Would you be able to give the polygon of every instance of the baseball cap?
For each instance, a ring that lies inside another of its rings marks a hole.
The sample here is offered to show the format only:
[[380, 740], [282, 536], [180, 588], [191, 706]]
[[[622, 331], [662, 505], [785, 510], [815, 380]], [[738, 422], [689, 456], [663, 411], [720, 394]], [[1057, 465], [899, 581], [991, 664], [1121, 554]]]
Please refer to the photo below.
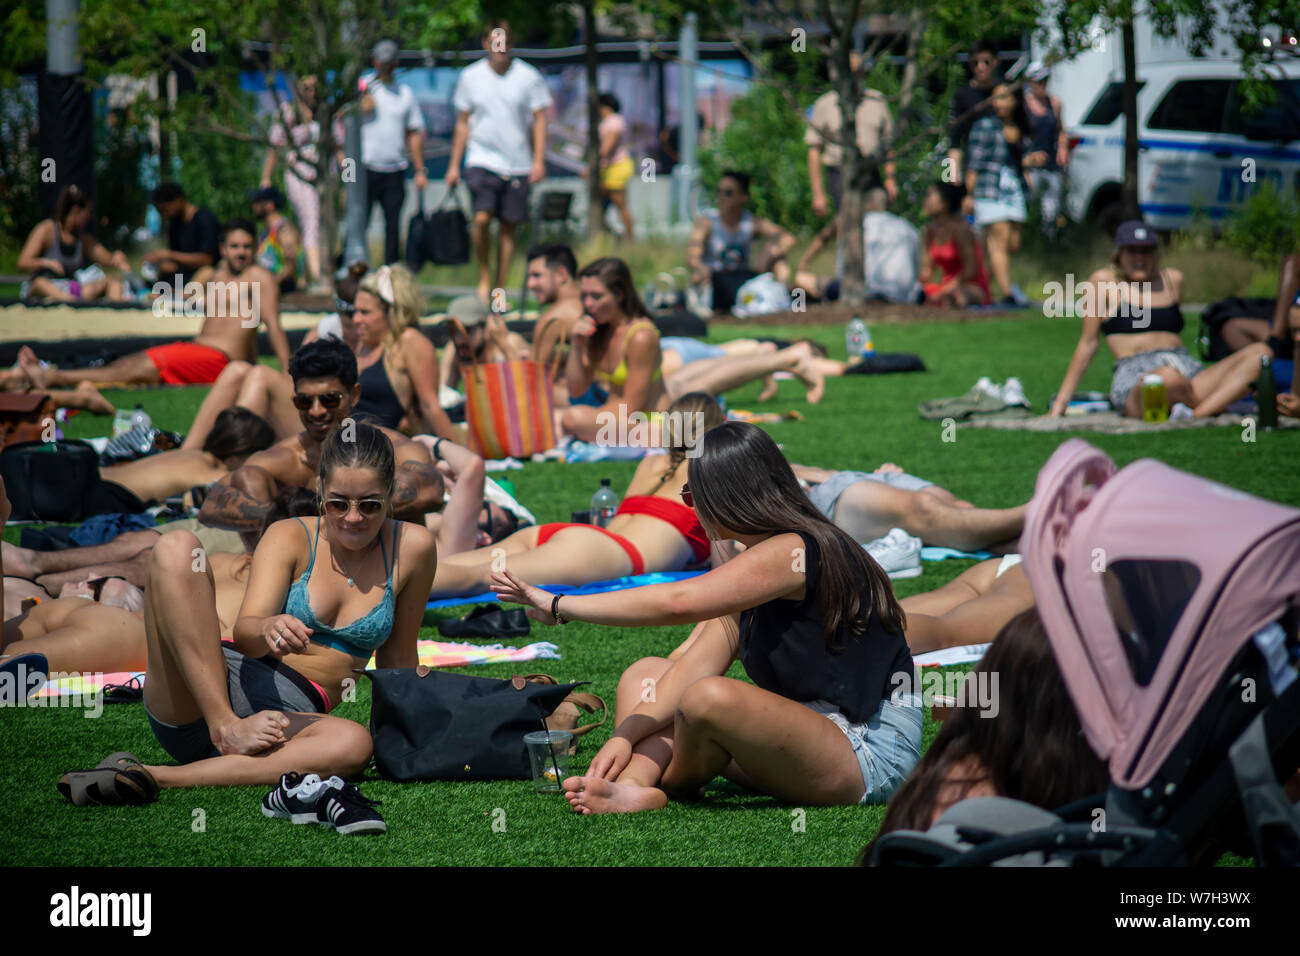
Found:
[[1035, 60], [1029, 64], [1025, 72], [1026, 78], [1032, 81], [1041, 82], [1047, 80], [1050, 75], [1050, 71], [1041, 60]]
[[471, 327], [486, 322], [490, 314], [488, 307], [476, 295], [468, 294], [454, 298], [448, 305], [447, 316], [456, 320], [466, 327]]
[[285, 196], [274, 186], [256, 189], [249, 194], [249, 202], [267, 201], [271, 202], [277, 209], [282, 209], [285, 205]]
[[1129, 220], [1120, 225], [1115, 236], [1115, 244], [1116, 248], [1137, 247], [1155, 247], [1159, 244], [1155, 231], [1148, 224], [1141, 220]]
[[372, 58], [377, 61], [383, 63], [396, 63], [399, 57], [399, 48], [395, 41], [389, 40], [383, 40], [375, 44], [372, 50]]

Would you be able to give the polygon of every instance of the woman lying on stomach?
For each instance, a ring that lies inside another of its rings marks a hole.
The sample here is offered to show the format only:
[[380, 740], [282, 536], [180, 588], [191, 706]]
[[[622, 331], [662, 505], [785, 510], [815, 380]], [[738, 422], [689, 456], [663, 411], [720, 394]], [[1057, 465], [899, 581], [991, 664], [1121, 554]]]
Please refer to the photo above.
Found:
[[[860, 545], [813, 508], [773, 440], [757, 426], [729, 422], [706, 433], [701, 456], [692, 460], [682, 498], [696, 509], [712, 540], [738, 540], [747, 550], [711, 572], [686, 581], [589, 596], [556, 596], [520, 580], [513, 565], [493, 578], [501, 599], [531, 605], [530, 615], [545, 622], [579, 620], [625, 628], [708, 621], [680, 659], [645, 658], [626, 670], [620, 682], [614, 737], [598, 752], [586, 776], [570, 778], [563, 783], [573, 809], [584, 813], [627, 812], [662, 808], [671, 794], [692, 797], [719, 774], [792, 804], [831, 805], [884, 802], [917, 762], [921, 740], [922, 710], [908, 695], [891, 700], [891, 691], [912, 678], [912, 662], [903, 634], [904, 618], [886, 576]], [[753, 684], [723, 676], [738, 657]]]

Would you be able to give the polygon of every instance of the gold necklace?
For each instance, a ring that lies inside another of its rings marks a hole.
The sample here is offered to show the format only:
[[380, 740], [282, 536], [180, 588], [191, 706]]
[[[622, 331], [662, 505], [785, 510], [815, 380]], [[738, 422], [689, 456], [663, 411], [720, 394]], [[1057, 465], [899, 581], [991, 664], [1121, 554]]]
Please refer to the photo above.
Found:
[[[331, 555], [338, 564], [340, 572], [344, 574], [349, 587], [355, 589], [356, 585], [353, 576], [347, 574], [346, 569], [343, 568], [343, 563], [338, 553], [334, 551], [333, 544], [331, 541]], [[360, 560], [363, 563], [370, 552], [374, 549], [375, 543], [380, 540], [382, 533], [382, 528], [381, 531], [367, 548]]]

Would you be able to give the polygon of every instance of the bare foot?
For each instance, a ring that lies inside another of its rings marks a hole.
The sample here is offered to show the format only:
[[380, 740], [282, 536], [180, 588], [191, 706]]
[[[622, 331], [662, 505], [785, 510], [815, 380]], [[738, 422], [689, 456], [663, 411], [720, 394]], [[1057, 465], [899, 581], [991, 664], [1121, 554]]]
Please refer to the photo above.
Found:
[[586, 814], [639, 812], [660, 809], [667, 805], [667, 795], [657, 788], [616, 783], [595, 777], [569, 777], [563, 783], [565, 794], [575, 812]]
[[776, 397], [778, 393], [778, 384], [774, 376], [769, 375], [763, 379], [763, 385], [757, 398], [758, 402], [766, 402]]
[[284, 731], [289, 725], [289, 719], [280, 711], [262, 711], [245, 718], [238, 719], [213, 731], [212, 736], [214, 745], [222, 755], [249, 755], [258, 753], [285, 741]]
[[17, 354], [17, 359], [20, 363], [28, 361], [38, 361], [38, 357], [30, 346], [24, 345], [19, 350]]
[[813, 359], [809, 357], [800, 361], [792, 371], [807, 387], [806, 399], [811, 405], [819, 402], [823, 396], [825, 387], [825, 380], [820, 370]]
[[22, 369], [31, 380], [36, 388], [44, 390], [48, 381], [48, 370], [42, 368], [34, 353], [29, 347], [25, 347], [26, 355], [20, 352], [18, 358], [19, 363]]
[[90, 381], [81, 381], [74, 391], [79, 397], [82, 403], [80, 407], [93, 414], [104, 415], [113, 415], [116, 409], [99, 391]]
[[33, 562], [38, 553], [30, 549], [23, 548], [8, 542], [0, 542], [0, 554], [6, 574], [33, 579], [40, 574]]

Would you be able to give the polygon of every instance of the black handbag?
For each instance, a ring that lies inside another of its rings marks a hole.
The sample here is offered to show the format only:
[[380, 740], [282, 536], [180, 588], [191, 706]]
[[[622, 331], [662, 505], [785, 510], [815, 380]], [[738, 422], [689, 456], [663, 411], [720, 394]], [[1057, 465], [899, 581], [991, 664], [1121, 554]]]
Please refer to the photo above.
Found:
[[0, 470], [12, 509], [12, 519], [46, 522], [67, 522], [80, 521], [89, 513], [87, 509], [88, 499], [100, 484], [98, 455], [88, 442], [73, 440], [59, 440], [54, 442], [23, 442], [8, 446], [0, 455]]
[[416, 668], [389, 668], [363, 671], [372, 681], [371, 729], [376, 769], [383, 778], [402, 782], [448, 780], [528, 779], [532, 776], [524, 734], [546, 728], [546, 721], [574, 688], [588, 682], [548, 685], [517, 676], [507, 681], [432, 670], [423, 665]]
[[405, 254], [406, 263], [412, 274], [418, 273], [424, 262], [428, 258], [427, 251], [429, 224], [424, 208], [423, 197], [423, 191], [417, 189], [417, 210], [409, 222]]
[[845, 369], [843, 374], [882, 374], [902, 372], [922, 372], [927, 370], [920, 356], [909, 353], [888, 353], [865, 356]]
[[439, 207], [429, 218], [426, 235], [425, 257], [436, 265], [459, 265], [470, 262], [470, 243], [468, 219], [458, 204], [455, 189], [449, 189]]

